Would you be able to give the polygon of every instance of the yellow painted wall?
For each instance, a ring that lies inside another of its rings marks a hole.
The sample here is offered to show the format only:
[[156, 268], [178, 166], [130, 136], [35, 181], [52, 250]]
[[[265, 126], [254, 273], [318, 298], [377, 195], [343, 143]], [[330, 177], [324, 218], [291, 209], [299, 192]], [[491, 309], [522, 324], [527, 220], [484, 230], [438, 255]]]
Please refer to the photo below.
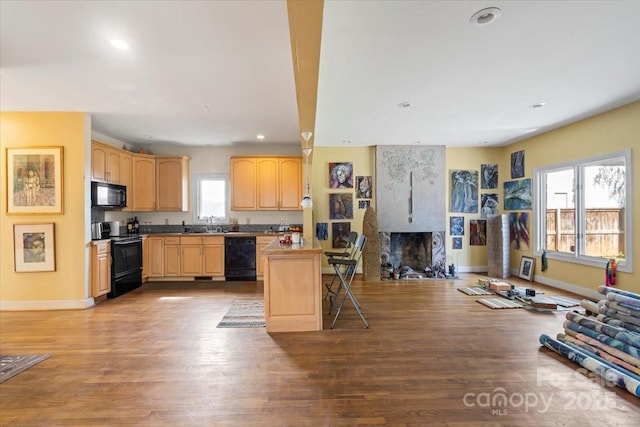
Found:
[[[632, 224], [640, 224], [640, 147], [640, 101], [611, 111], [517, 143], [503, 149], [500, 172], [509, 173], [510, 154], [519, 150], [525, 150], [525, 177], [533, 179], [533, 172], [535, 168], [557, 164], [571, 160], [584, 159], [594, 156], [632, 148], [632, 163], [634, 167], [633, 185], [635, 198], [633, 208], [630, 212], [633, 217]], [[540, 257], [536, 256], [535, 279], [541, 281], [570, 283], [593, 291], [597, 285], [604, 284], [604, 269], [554, 260], [549, 260], [546, 272], [541, 271]], [[634, 253], [633, 273], [617, 272], [617, 287], [635, 292], [640, 294], [640, 233], [636, 229], [632, 229]], [[517, 269], [522, 255], [533, 256], [533, 246], [526, 252], [512, 251], [511, 262], [512, 269]], [[533, 217], [530, 226], [532, 235], [536, 232]], [[501, 176], [500, 187], [503, 180]]]
[[[355, 189], [329, 189], [329, 163], [351, 162], [353, 166], [354, 187], [356, 176], [375, 176], [375, 147], [315, 147], [312, 154], [311, 184], [312, 188], [313, 210], [313, 228], [317, 222], [329, 222], [329, 240], [320, 241], [324, 251], [336, 251], [332, 246], [332, 239], [331, 224], [335, 222], [343, 222], [346, 220], [329, 220], [329, 193], [350, 193], [354, 195], [353, 202], [354, 202], [353, 211], [354, 217], [351, 221], [351, 230], [361, 234], [365, 209], [358, 209], [358, 201], [355, 197]], [[323, 258], [323, 270], [329, 273], [333, 270]], [[375, 194], [370, 204], [375, 207]]]
[[[83, 308], [93, 303], [88, 293], [88, 244], [90, 237], [87, 232], [89, 220], [86, 215], [89, 209], [85, 200], [88, 190], [85, 176], [88, 160], [87, 151], [90, 133], [90, 117], [83, 113], [36, 113], [2, 112], [0, 116], [0, 143], [2, 154], [0, 175], [2, 179], [0, 193], [1, 205], [0, 228], [0, 308], [7, 309]], [[63, 146], [63, 215], [7, 215], [6, 160], [6, 148], [23, 148], [33, 146]], [[14, 273], [13, 234], [13, 224], [54, 223], [56, 266], [56, 272]]]
[[[469, 219], [482, 219], [480, 211], [481, 193], [498, 193], [500, 204], [502, 201], [502, 180], [506, 166], [501, 164], [501, 148], [479, 148], [446, 148], [446, 203], [447, 217], [446, 242], [447, 264], [453, 263], [457, 266], [465, 266], [464, 271], [486, 271], [487, 263], [487, 246], [470, 245]], [[497, 189], [484, 189], [478, 188], [478, 214], [456, 212], [449, 212], [450, 202], [451, 170], [474, 170], [478, 172], [478, 185], [480, 185], [480, 178], [481, 164], [498, 164], [498, 173], [499, 181]], [[449, 232], [450, 216], [464, 216], [465, 232], [462, 238], [462, 250], [452, 250], [452, 238]]]
[[[482, 163], [498, 163], [499, 177], [498, 188], [494, 190], [479, 189], [479, 193], [499, 193], [500, 213], [509, 213], [503, 210], [503, 182], [511, 180], [510, 169], [511, 153], [525, 149], [525, 178], [533, 178], [533, 172], [535, 168], [632, 148], [632, 161], [636, 169], [633, 179], [635, 194], [640, 194], [640, 171], [637, 170], [640, 164], [640, 101], [614, 110], [505, 147], [485, 148], [480, 147], [466, 148], [448, 148], [446, 152], [446, 171], [457, 169], [479, 170]], [[375, 175], [375, 147], [315, 147], [313, 155], [312, 178], [314, 207], [313, 212], [313, 223], [329, 221], [328, 193], [335, 191], [328, 188], [328, 163], [353, 161], [355, 175]], [[511, 272], [517, 272], [522, 255], [536, 257], [535, 281], [557, 286], [570, 290], [585, 290], [587, 294], [593, 294], [597, 286], [604, 283], [604, 269], [549, 259], [549, 269], [543, 273], [540, 268], [540, 257], [533, 254], [533, 237], [535, 233], [533, 211], [529, 211], [531, 215], [530, 220], [531, 246], [526, 250], [510, 250]], [[447, 226], [450, 216], [465, 216], [465, 232], [462, 251], [453, 251], [448, 229], [446, 239], [447, 261], [463, 267], [463, 271], [486, 271], [487, 261], [487, 246], [469, 246], [469, 219], [481, 219], [481, 214], [449, 213], [450, 179], [447, 175]], [[640, 233], [635, 230], [630, 230], [633, 234], [633, 244], [636, 249], [634, 257], [633, 273], [618, 272], [616, 287], [640, 293]], [[354, 217], [351, 230], [361, 232], [364, 211], [354, 207]], [[640, 203], [637, 196], [632, 212], [634, 224], [640, 224]], [[323, 242], [323, 250], [331, 250], [331, 240]], [[325, 262], [323, 266], [326, 272], [330, 272]], [[375, 198], [371, 203], [375, 208]]]

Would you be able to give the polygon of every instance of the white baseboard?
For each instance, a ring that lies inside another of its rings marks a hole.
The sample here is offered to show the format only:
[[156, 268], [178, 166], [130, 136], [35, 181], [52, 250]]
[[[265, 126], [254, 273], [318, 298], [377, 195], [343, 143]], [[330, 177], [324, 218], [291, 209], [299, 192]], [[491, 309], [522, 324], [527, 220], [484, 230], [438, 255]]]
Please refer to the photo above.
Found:
[[461, 273], [485, 273], [489, 270], [487, 266], [456, 266], [456, 272]]
[[[598, 293], [595, 289], [598, 285], [594, 286], [594, 291], [583, 287], [568, 283], [549, 278], [544, 276], [534, 276], [533, 278], [535, 282], [559, 289], [579, 295], [595, 301], [598, 301], [602, 299], [607, 299], [602, 294]], [[516, 276], [518, 275], [518, 270], [512, 270], [511, 273]]]
[[0, 301], [0, 311], [17, 311], [40, 310], [54, 310], [77, 309], [86, 309], [94, 306], [95, 304], [94, 299], [90, 297], [83, 300], [35, 300], [13, 301]]

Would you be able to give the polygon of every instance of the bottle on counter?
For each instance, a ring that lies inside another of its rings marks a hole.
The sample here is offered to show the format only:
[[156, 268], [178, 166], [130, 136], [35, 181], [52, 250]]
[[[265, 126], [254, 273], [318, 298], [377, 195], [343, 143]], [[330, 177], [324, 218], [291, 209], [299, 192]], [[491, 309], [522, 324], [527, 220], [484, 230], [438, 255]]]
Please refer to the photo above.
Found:
[[136, 216], [135, 218], [134, 216], [133, 227], [133, 234], [135, 235], [139, 235], [139, 223]]
[[128, 218], [127, 225], [127, 235], [130, 236], [133, 234], [133, 222], [131, 218]]

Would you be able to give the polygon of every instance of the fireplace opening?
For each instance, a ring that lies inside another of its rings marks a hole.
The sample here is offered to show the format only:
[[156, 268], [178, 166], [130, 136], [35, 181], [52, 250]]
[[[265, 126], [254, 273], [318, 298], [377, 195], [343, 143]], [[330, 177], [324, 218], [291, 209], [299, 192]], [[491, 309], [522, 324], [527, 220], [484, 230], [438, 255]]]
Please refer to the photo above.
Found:
[[440, 232], [381, 232], [381, 267], [384, 279], [385, 275], [402, 279], [412, 279], [446, 277], [446, 256], [444, 242], [444, 231]]

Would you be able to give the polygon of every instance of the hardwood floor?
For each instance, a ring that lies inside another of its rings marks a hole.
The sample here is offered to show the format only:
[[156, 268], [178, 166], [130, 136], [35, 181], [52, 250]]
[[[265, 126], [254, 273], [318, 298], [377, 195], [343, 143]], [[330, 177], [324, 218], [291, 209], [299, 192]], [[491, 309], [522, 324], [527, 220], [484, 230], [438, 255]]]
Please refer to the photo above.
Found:
[[[144, 284], [142, 288], [84, 311], [0, 312], [0, 351], [4, 354], [49, 353], [51, 357], [0, 385], [0, 425], [176, 425], [195, 426], [228, 425], [248, 426], [423, 425], [459, 426], [502, 425], [535, 426], [636, 426], [640, 417], [640, 400], [623, 390], [601, 384], [591, 375], [584, 375], [579, 366], [541, 347], [537, 339], [542, 332], [554, 336], [562, 330], [564, 313], [540, 313], [523, 309], [491, 310], [455, 289], [473, 284], [480, 275], [462, 274], [462, 279], [453, 281], [355, 282], [353, 286], [372, 328], [366, 330], [353, 308], [347, 304], [334, 329], [319, 332], [267, 334], [264, 328], [222, 329], [215, 327], [235, 299], [261, 298], [262, 282]], [[538, 284], [528, 285], [551, 294], [564, 294]], [[490, 404], [502, 395], [508, 399], [504, 407]], [[330, 316], [324, 316], [325, 329], [330, 323]]]

